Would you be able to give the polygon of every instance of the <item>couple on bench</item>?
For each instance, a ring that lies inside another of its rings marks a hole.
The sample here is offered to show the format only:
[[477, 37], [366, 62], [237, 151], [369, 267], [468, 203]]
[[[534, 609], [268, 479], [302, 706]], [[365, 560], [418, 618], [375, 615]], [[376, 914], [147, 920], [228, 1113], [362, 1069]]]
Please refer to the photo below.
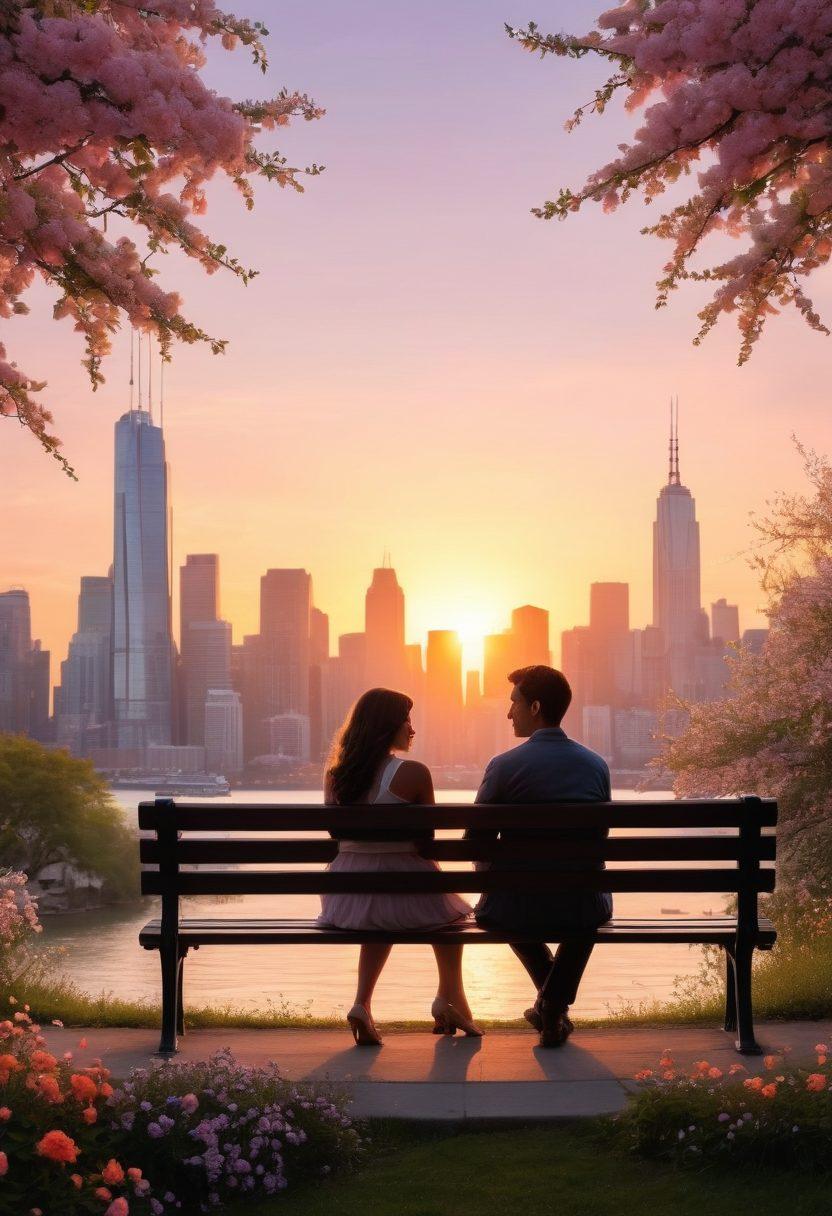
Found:
[[[592, 930], [612, 917], [612, 895], [604, 892], [494, 892], [483, 894], [474, 908], [456, 894], [329, 894], [322, 896], [321, 924], [344, 929], [404, 932], [461, 924], [473, 916], [478, 924], [520, 934], [525, 939], [510, 946], [532, 979], [538, 998], [523, 1015], [539, 1033], [541, 1047], [560, 1047], [573, 1029], [568, 1013], [593, 948], [592, 934], [571, 936], [552, 954], [545, 938], [559, 929]], [[395, 827], [395, 805], [435, 803], [431, 773], [424, 764], [395, 757], [392, 752], [408, 752], [415, 733], [409, 717], [413, 702], [402, 693], [373, 688], [359, 697], [337, 739], [325, 774], [324, 795], [328, 805], [391, 804], [390, 830], [339, 840], [339, 852], [328, 868], [333, 871], [438, 871], [438, 863], [422, 856], [413, 834]], [[609, 801], [611, 796], [609, 769], [602, 757], [568, 738], [560, 726], [571, 700], [571, 688], [562, 673], [540, 664], [512, 672], [509, 716], [516, 736], [527, 741], [489, 761], [475, 802], [485, 804]], [[462, 945], [435, 944], [439, 988], [431, 1008], [435, 1033], [481, 1036], [466, 999], [462, 976]], [[393, 946], [380, 942], [360, 946], [356, 1000], [347, 1017], [357, 1045], [379, 1045], [382, 1040], [371, 1018], [372, 993]], [[496, 840], [498, 829], [468, 829], [468, 839]], [[576, 827], [565, 835], [572, 840], [596, 837], [599, 830]], [[536, 833], [505, 830], [498, 834], [505, 840], [532, 840]], [[544, 837], [565, 836], [555, 829], [539, 833]], [[540, 933], [540, 941], [528, 941], [529, 933]], [[511, 869], [523, 869], [522, 862], [511, 861]]]

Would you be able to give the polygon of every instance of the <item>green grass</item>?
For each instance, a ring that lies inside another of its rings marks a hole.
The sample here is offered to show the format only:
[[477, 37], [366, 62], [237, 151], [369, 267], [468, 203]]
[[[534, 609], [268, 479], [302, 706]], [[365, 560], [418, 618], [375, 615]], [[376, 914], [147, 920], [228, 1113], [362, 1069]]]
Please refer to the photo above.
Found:
[[[829, 1016], [829, 994], [832, 990], [832, 939], [820, 938], [809, 949], [787, 950], [779, 946], [772, 951], [758, 954], [754, 982], [754, 1013], [759, 1020], [818, 1020]], [[70, 1026], [157, 1028], [162, 1012], [157, 1002], [127, 1000], [106, 992], [95, 995], [84, 992], [69, 980], [61, 978], [17, 985], [16, 997], [29, 1003], [35, 1017], [45, 1023], [56, 1017]], [[579, 1019], [583, 1027], [717, 1024], [722, 1021], [723, 1001], [720, 957], [717, 968], [704, 968], [698, 977], [680, 979], [674, 999], [638, 1005], [621, 1005], [604, 1018]], [[343, 1025], [340, 1015], [312, 1016], [305, 1009], [273, 1001], [260, 1010], [240, 1009], [229, 1003], [187, 1008], [187, 1025], [192, 1028], [327, 1028]], [[383, 1022], [384, 1030], [423, 1030], [430, 1024], [425, 1020]], [[485, 1029], [526, 1029], [524, 1020], [480, 1020]]]
[[829, 1179], [769, 1171], [681, 1170], [613, 1152], [600, 1136], [598, 1123], [536, 1125], [517, 1130], [450, 1131], [408, 1123], [396, 1131], [385, 1125], [375, 1128], [370, 1159], [357, 1175], [304, 1185], [267, 1202], [231, 1209], [234, 1216], [352, 1216], [506, 1216], [515, 1212], [536, 1216], [620, 1216], [637, 1211], [656, 1216], [732, 1216], [753, 1211], [758, 1216], [829, 1216]]

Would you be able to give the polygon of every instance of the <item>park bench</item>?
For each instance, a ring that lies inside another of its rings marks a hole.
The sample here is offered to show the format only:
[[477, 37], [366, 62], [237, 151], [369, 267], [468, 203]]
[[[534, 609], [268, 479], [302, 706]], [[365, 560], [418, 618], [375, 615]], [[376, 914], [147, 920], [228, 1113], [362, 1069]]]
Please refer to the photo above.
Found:
[[[593, 931], [597, 944], [684, 943], [717, 946], [725, 950], [725, 1030], [735, 1032], [738, 1052], [758, 1054], [753, 1025], [751, 982], [753, 950], [772, 948], [776, 935], [771, 922], [758, 916], [758, 893], [774, 890], [776, 802], [750, 797], [734, 800], [586, 803], [581, 804], [397, 806], [395, 827], [419, 837], [438, 829], [503, 828], [530, 833], [527, 841], [432, 839], [419, 850], [440, 862], [499, 862], [502, 868], [417, 872], [331, 873], [322, 867], [338, 853], [330, 832], [343, 836], [390, 831], [392, 810], [386, 805], [335, 807], [300, 805], [196, 805], [165, 799], [139, 804], [139, 828], [150, 835], [140, 840], [142, 893], [162, 897], [161, 919], [153, 919], [140, 931], [140, 946], [160, 952], [162, 983], [161, 1055], [177, 1051], [177, 1034], [184, 1034], [183, 969], [188, 950], [207, 946], [357, 943], [374, 941], [479, 944], [522, 940], [524, 935], [471, 925], [405, 933], [343, 930], [319, 926], [314, 919], [181, 918], [179, 898], [199, 895], [316, 894], [327, 892], [480, 892], [496, 890], [729, 893], [736, 896], [736, 914], [692, 918], [614, 919]], [[550, 932], [549, 942], [561, 941], [569, 932]], [[601, 859], [613, 868], [598, 869]]]

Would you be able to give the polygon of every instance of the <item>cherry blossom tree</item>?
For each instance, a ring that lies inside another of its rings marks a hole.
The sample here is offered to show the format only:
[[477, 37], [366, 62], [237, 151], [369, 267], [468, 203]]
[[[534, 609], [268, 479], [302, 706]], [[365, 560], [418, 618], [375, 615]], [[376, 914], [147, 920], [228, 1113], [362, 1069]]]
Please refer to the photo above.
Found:
[[[216, 174], [225, 174], [239, 190], [246, 207], [251, 208], [256, 176], [301, 191], [301, 174], [319, 172], [318, 166], [293, 169], [279, 153], [255, 147], [257, 132], [285, 125], [294, 115], [310, 120], [324, 113], [306, 95], [283, 90], [267, 101], [233, 101], [209, 89], [200, 74], [210, 40], [228, 49], [247, 47], [255, 65], [265, 72], [264, 26], [224, 12], [211, 0], [5, 0], [0, 6], [0, 317], [28, 312], [23, 296], [38, 276], [57, 291], [54, 317], [69, 317], [85, 342], [85, 364], [94, 390], [102, 381], [101, 362], [110, 349], [112, 335], [124, 321], [157, 339], [166, 360], [173, 340], [206, 343], [214, 353], [224, 350], [225, 340], [206, 333], [182, 314], [180, 296], [157, 283], [153, 255], [175, 246], [211, 273], [223, 267], [245, 282], [254, 275], [193, 221], [206, 210], [206, 184]], [[51, 429], [52, 417], [37, 396], [45, 384], [17, 366], [0, 343], [0, 416], [16, 418], [73, 474]]]
[[784, 876], [794, 885], [810, 875], [817, 883], [825, 880], [832, 895], [832, 463], [800, 448], [812, 489], [809, 495], [782, 495], [773, 502], [769, 515], [755, 524], [762, 543], [757, 560], [770, 596], [770, 633], [760, 653], [741, 647], [729, 661], [731, 673], [728, 695], [722, 701], [688, 706], [691, 724], [679, 738], [670, 741], [662, 760], [676, 773], [675, 790], [682, 796], [713, 796], [758, 793], [779, 798], [781, 811], [780, 836]]
[[[619, 145], [618, 155], [591, 175], [580, 190], [565, 189], [533, 213], [543, 218], [564, 218], [591, 199], [611, 211], [638, 190], [649, 204], [699, 166], [692, 192], [642, 231], [670, 241], [674, 249], [658, 285], [657, 308], [666, 305], [669, 293], [687, 278], [716, 284], [712, 299], [700, 313], [699, 344], [723, 313], [736, 312], [741, 336], [739, 363], [746, 362], [768, 316], [793, 303], [813, 329], [829, 334], [802, 286], [807, 275], [828, 262], [832, 251], [832, 7], [827, 0], [628, 0], [599, 17], [596, 29], [583, 36], [543, 34], [533, 22], [523, 29], [506, 28], [529, 51], [577, 59], [594, 54], [614, 65], [613, 74], [565, 125], [572, 130], [588, 112], [602, 113], [615, 94], [623, 94], [626, 109], [633, 111], [653, 99], [630, 143]], [[696, 267], [692, 261], [709, 235], [722, 233], [740, 240], [741, 251], [709, 267]]]

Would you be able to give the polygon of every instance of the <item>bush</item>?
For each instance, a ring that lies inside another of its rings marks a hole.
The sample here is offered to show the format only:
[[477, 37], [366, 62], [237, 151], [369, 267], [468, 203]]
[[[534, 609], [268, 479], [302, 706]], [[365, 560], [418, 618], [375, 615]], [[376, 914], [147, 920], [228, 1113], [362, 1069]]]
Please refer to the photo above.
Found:
[[695, 1166], [723, 1161], [748, 1165], [822, 1171], [832, 1171], [832, 1156], [829, 1151], [832, 1128], [832, 1071], [829, 1066], [827, 1044], [818, 1043], [817, 1070], [786, 1068], [784, 1054], [765, 1057], [763, 1076], [748, 1076], [744, 1065], [733, 1063], [726, 1074], [702, 1059], [689, 1074], [677, 1070], [668, 1052], [661, 1058], [658, 1070], [646, 1069], [635, 1075], [642, 1087], [626, 1109], [611, 1125], [615, 1140], [641, 1156], [664, 1159]]
[[83, 1069], [73, 1065], [71, 1052], [60, 1060], [45, 1050], [43, 1037], [25, 1007], [0, 1024], [0, 1213], [23, 1213], [38, 1209], [50, 1216], [74, 1216], [85, 1211], [103, 1216], [161, 1216], [166, 1213], [205, 1212], [237, 1197], [264, 1198], [310, 1176], [321, 1176], [355, 1161], [361, 1140], [338, 1100], [309, 1086], [284, 1081], [275, 1065], [255, 1070], [238, 1065], [227, 1050], [200, 1064], [169, 1062], [151, 1070], [137, 1070], [118, 1088], [113, 1088], [108, 1070], [98, 1061]]

